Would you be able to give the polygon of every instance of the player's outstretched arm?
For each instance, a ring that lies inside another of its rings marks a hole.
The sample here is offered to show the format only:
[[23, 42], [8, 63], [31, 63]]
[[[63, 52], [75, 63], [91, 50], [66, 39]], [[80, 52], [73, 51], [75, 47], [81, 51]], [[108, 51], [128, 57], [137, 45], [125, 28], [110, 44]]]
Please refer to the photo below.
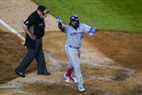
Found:
[[96, 32], [96, 29], [86, 24], [82, 24], [84, 28], [84, 32], [86, 33], [91, 37], [95, 36]]

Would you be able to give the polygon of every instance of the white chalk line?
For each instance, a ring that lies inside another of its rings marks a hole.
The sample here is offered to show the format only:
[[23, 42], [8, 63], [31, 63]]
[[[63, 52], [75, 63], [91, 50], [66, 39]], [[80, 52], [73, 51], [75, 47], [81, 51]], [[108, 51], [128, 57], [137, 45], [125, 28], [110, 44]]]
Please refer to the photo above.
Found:
[[22, 35], [9, 25], [4, 21], [1, 19], [0, 18], [0, 22], [8, 31], [6, 32], [11, 32], [17, 35], [18, 37], [24, 41], [25, 39]]
[[135, 70], [129, 68], [118, 66], [113, 66], [107, 65], [97, 64], [93, 63], [95, 64], [91, 63], [92, 64], [89, 63], [85, 63], [95, 67], [105, 68], [119, 70], [123, 70], [127, 72], [129, 76], [130, 75], [133, 75], [135, 72]]

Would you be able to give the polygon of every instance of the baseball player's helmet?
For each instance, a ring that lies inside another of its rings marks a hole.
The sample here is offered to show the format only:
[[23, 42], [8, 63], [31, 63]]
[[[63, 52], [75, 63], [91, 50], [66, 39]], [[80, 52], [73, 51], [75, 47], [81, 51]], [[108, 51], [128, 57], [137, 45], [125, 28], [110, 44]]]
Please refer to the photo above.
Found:
[[79, 20], [78, 16], [72, 15], [74, 16], [70, 16], [70, 21], [79, 21]]
[[74, 16], [70, 16], [70, 25], [71, 25], [75, 28], [77, 29], [78, 28], [80, 23], [79, 20], [78, 16], [72, 15]]

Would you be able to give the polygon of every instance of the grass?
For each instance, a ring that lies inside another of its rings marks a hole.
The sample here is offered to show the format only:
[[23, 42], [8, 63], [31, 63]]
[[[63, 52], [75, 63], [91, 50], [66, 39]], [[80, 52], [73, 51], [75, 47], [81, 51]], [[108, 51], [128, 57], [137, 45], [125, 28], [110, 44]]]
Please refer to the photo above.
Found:
[[32, 0], [34, 1], [38, 4], [44, 5], [48, 7], [51, 11], [51, 14], [54, 15], [58, 16], [62, 16], [63, 20], [69, 21], [68, 20], [69, 16], [74, 14], [78, 15], [81, 19], [81, 21], [98, 28], [99, 29], [117, 30], [118, 31], [123, 30], [121, 31], [137, 32], [141, 32], [142, 30], [142, 18], [141, 20], [142, 14], [142, 6], [141, 8], [142, 1], [140, 0], [134, 1], [136, 0], [122, 0], [124, 1], [118, 0]]

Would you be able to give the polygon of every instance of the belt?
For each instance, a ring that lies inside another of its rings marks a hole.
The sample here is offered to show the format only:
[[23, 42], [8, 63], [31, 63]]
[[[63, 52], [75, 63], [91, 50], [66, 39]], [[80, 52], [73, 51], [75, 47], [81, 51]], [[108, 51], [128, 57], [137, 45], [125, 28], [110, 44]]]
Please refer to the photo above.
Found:
[[75, 47], [71, 45], [67, 45], [71, 48], [78, 49], [80, 49], [80, 47]]

